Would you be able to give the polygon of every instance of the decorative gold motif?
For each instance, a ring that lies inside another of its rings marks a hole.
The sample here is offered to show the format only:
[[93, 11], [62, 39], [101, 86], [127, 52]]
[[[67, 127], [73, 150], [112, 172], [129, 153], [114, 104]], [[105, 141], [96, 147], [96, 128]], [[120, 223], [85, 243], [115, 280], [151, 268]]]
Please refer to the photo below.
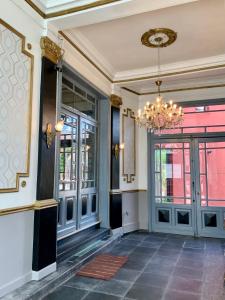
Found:
[[47, 199], [45, 200], [40, 200], [35, 202], [33, 208], [35, 210], [39, 210], [48, 208], [57, 206], [58, 204], [58, 202], [54, 199]]
[[16, 176], [16, 186], [17, 187], [0, 189], [0, 193], [17, 192], [19, 191], [19, 178], [22, 177], [29, 177], [30, 161], [31, 132], [32, 114], [32, 105], [33, 85], [33, 76], [34, 60], [34, 56], [29, 52], [25, 49], [26, 41], [26, 39], [24, 35], [17, 31], [17, 30], [1, 19], [0, 20], [0, 24], [1, 24], [20, 38], [21, 40], [22, 47], [21, 48], [21, 53], [25, 54], [26, 56], [30, 58], [30, 64], [29, 93], [29, 112], [28, 125], [27, 146], [27, 155], [26, 168], [26, 172], [24, 173], [17, 173]]
[[31, 43], [27, 43], [27, 47], [29, 51], [30, 50], [32, 49], [32, 44]]
[[101, 6], [112, 3], [122, 1], [120, 0], [101, 0], [95, 1], [91, 3], [78, 6], [63, 10], [55, 12], [45, 14], [36, 4], [34, 4], [32, 0], [25, 0], [41, 17], [45, 19], [61, 16], [74, 13], [77, 12], [82, 11], [93, 8]]
[[[136, 172], [136, 134], [135, 119], [135, 115], [133, 111], [129, 108], [125, 109], [122, 116], [122, 143], [124, 144], [124, 148], [122, 152], [122, 161], [123, 159], [122, 166], [122, 175], [127, 183], [131, 183], [135, 180]], [[130, 129], [134, 131], [133, 132], [129, 131], [129, 141], [131, 141], [131, 137], [133, 137], [133, 141], [132, 145], [130, 145], [126, 142], [125, 138], [126, 132], [125, 118], [128, 118], [132, 120], [133, 130], [132, 128]], [[128, 153], [126, 152], [126, 148], [129, 153], [129, 156], [132, 151], [133, 151], [133, 158], [129, 158], [129, 167], [133, 164], [133, 172], [128, 173], [125, 169], [125, 154], [127, 157]]]
[[142, 44], [148, 47], [156, 48], [161, 47], [166, 47], [170, 45], [176, 41], [177, 37], [177, 33], [170, 29], [166, 28], [154, 28], [156, 29], [151, 29], [143, 34], [141, 38], [141, 40]]
[[63, 55], [63, 52], [61, 48], [48, 37], [46, 36], [42, 37], [41, 36], [40, 44], [42, 51], [42, 56], [46, 57], [47, 58], [55, 64], [57, 64], [61, 59]]
[[122, 102], [122, 98], [117, 95], [113, 94], [112, 94], [110, 98], [111, 104], [111, 105], [115, 107], [120, 108], [120, 107], [123, 103]]
[[25, 180], [24, 179], [21, 183], [21, 187], [24, 187], [22, 188], [26, 187], [27, 184]]

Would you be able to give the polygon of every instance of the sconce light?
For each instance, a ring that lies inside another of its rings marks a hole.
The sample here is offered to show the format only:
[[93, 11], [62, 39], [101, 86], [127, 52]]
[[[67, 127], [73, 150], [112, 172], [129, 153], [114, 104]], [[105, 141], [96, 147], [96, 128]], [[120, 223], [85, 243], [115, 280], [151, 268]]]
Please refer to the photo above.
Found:
[[113, 147], [113, 153], [116, 159], [120, 158], [119, 157], [119, 153], [121, 149], [122, 151], [124, 148], [124, 143], [120, 144], [119, 146], [119, 144], [115, 144]]
[[50, 148], [52, 144], [52, 142], [56, 134], [56, 133], [60, 133], [62, 130], [64, 125], [64, 121], [62, 120], [60, 120], [60, 122], [59, 120], [55, 126], [55, 132], [52, 131], [52, 125], [51, 123], [47, 123], [46, 134], [46, 139], [47, 147]]

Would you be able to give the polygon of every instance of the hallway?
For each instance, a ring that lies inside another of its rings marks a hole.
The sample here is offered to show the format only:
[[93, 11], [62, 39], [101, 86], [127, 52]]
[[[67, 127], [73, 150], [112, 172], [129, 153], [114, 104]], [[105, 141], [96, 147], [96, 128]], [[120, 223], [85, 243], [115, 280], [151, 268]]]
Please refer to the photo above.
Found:
[[105, 281], [82, 277], [74, 276], [51, 294], [50, 294], [43, 299], [48, 300], [57, 300], [61, 299], [66, 300], [74, 299], [79, 300], [122, 300], [120, 299], [155, 300], [220, 300], [225, 299], [225, 294], [223, 285], [223, 281], [225, 266], [224, 252], [225, 244], [224, 240], [205, 238], [194, 239], [194, 237], [155, 233], [136, 232], [124, 236], [119, 243], [106, 252], [116, 255], [129, 255], [128, 261], [112, 280]]

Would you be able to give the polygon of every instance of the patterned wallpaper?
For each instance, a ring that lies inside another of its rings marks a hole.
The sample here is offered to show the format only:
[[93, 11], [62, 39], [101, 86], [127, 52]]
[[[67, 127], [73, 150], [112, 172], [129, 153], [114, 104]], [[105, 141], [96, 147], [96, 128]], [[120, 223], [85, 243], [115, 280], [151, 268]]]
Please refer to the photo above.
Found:
[[29, 160], [31, 113], [31, 94], [33, 57], [24, 48], [25, 42], [24, 37], [15, 31], [8, 25], [0, 20], [0, 192], [18, 191], [18, 184], [19, 176], [28, 176], [29, 170]]

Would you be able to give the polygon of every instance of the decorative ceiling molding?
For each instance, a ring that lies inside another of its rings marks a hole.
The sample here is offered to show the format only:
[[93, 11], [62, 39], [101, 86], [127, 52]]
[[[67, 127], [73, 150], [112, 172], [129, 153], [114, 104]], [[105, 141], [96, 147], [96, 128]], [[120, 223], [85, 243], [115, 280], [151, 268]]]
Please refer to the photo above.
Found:
[[[171, 89], [161, 90], [160, 92], [161, 94], [166, 93], [176, 92], [185, 91], [198, 90], [205, 89], [218, 88], [225, 87], [225, 83], [221, 84], [209, 85], [201, 86], [187, 87], [183, 88]], [[151, 95], [158, 94], [158, 92], [156, 91], [152, 92], [148, 92], [140, 93], [136, 91], [129, 88], [123, 87], [122, 88], [122, 89], [139, 96]]]
[[[154, 68], [149, 69], [145, 69], [145, 71], [147, 70], [151, 70], [153, 75], [148, 75], [140, 77], [135, 77], [135, 74], [137, 74], [137, 72], [141, 72], [140, 70], [136, 70], [130, 71], [130, 75], [126, 78], [119, 80], [115, 78], [118, 78], [118, 73], [113, 77], [109, 75], [104, 71], [103, 71], [101, 67], [83, 51], [80, 48], [70, 37], [62, 31], [59, 31], [59, 34], [74, 48], [93, 66], [108, 80], [112, 83], [116, 84], [120, 84], [124, 83], [141, 81], [151, 79], [155, 79], [159, 76], [158, 75]], [[190, 73], [202, 72], [207, 71], [221, 69], [225, 69], [225, 56], [221, 54], [221, 56], [211, 58], [212, 61], [216, 62], [216, 59], [219, 63], [210, 65], [204, 66], [197, 67], [191, 68], [188, 69], [187, 63], [185, 66], [184, 62], [180, 62], [180, 64], [171, 64], [171, 69], [173, 68], [174, 69], [179, 66], [179, 67], [183, 66], [183, 70], [177, 71], [166, 72], [162, 72], [160, 76], [163, 78], [164, 77], [170, 77], [178, 75], [184, 75]], [[205, 58], [204, 61], [210, 61], [210, 58]], [[202, 58], [200, 61], [202, 66], [203, 65], [204, 65]], [[193, 64], [197, 65], [197, 61], [192, 61]], [[132, 74], [133, 72], [133, 76], [132, 78]], [[168, 65], [167, 68], [169, 67]], [[164, 66], [163, 69], [165, 68]]]
[[99, 68], [107, 74], [109, 78], [114, 78], [116, 71], [106, 58], [100, 53], [86, 37], [86, 36], [79, 31], [79, 29], [74, 29], [71, 31], [64, 31], [64, 32], [70, 40], [72, 40], [74, 44], [78, 45], [82, 52], [86, 54], [95, 64], [99, 66]]
[[91, 3], [73, 7], [66, 9], [65, 9], [58, 11], [47, 13], [42, 11], [33, 1], [34, 0], [25, 0], [25, 2], [31, 6], [42, 18], [47, 19], [56, 17], [63, 16], [74, 13], [87, 10], [92, 8], [96, 8], [102, 6], [116, 2], [123, 1], [121, 0], [101, 0], [95, 1]]
[[80, 49], [80, 47], [75, 44], [64, 32], [60, 31], [59, 32], [59, 33], [68, 43], [82, 55], [85, 59], [101, 73], [106, 79], [112, 83], [113, 83], [113, 80], [91, 59]]

